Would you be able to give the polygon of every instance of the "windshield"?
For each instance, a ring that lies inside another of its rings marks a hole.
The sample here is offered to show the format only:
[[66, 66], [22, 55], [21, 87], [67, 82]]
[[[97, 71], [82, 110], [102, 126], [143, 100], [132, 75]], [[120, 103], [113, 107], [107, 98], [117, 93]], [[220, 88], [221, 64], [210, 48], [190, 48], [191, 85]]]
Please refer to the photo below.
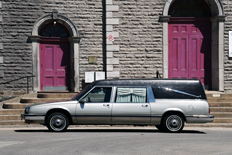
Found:
[[73, 100], [78, 100], [86, 93], [92, 88], [92, 85], [89, 85], [86, 87], [80, 92], [71, 99]]

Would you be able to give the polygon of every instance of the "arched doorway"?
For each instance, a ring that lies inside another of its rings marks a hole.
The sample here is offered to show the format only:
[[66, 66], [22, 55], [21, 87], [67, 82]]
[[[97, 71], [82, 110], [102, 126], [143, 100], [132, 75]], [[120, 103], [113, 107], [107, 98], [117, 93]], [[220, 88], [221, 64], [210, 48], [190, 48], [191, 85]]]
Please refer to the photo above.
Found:
[[[35, 23], [32, 31], [32, 35], [28, 37], [28, 42], [30, 42], [32, 46], [32, 72], [35, 76], [33, 79], [33, 91], [35, 92], [40, 91], [42, 87], [41, 86], [40, 74], [41, 70], [40, 61], [40, 44], [45, 41], [49, 41], [49, 39], [45, 37], [46, 36], [42, 37], [39, 35], [45, 35], [40, 33], [44, 31], [41, 29], [45, 27], [45, 25], [54, 24], [55, 21], [59, 26], [59, 24], [63, 26], [68, 32], [70, 36], [67, 41], [67, 37], [65, 42], [70, 42], [69, 43], [70, 52], [69, 67], [69, 71], [70, 71], [68, 76], [70, 77], [68, 83], [69, 81], [69, 91], [73, 91], [78, 92], [79, 90], [80, 83], [79, 70], [79, 50], [80, 36], [74, 23], [67, 17], [60, 14], [55, 10], [52, 13], [45, 15], [38, 19]], [[57, 42], [58, 41], [62, 41], [62, 37], [55, 39], [55, 37], [53, 37], [53, 41]], [[41, 41], [42, 38], [42, 42]]]
[[69, 41], [68, 39], [70, 36], [67, 29], [62, 25], [55, 21], [52, 23], [50, 23], [46, 25], [40, 30], [39, 35], [41, 36], [40, 45], [40, 90], [70, 90], [70, 52]]
[[[211, 36], [210, 40], [211, 44], [211, 64], [212, 84], [211, 86], [213, 90], [225, 91], [224, 90], [224, 27], [225, 17], [224, 12], [221, 1], [219, 0], [201, 0], [205, 2], [210, 10], [211, 15], [210, 19], [211, 25]], [[168, 0], [170, 1], [166, 1], [163, 9], [163, 13], [159, 18], [159, 22], [162, 22], [163, 30], [163, 45], [162, 43], [163, 51], [163, 75], [164, 79], [169, 77], [168, 73], [169, 69], [168, 64], [169, 66], [169, 37], [168, 39], [169, 22], [172, 17], [169, 14], [170, 7], [177, 1], [175, 0]]]
[[199, 0], [191, 0], [193, 1], [185, 0], [175, 0], [172, 4], [170, 8], [168, 13], [171, 17], [168, 25], [168, 39], [169, 43], [168, 50], [168, 78], [178, 78], [199, 79], [202, 83], [207, 89], [211, 89], [211, 41], [210, 43], [211, 35], [211, 23], [210, 21], [211, 13], [205, 1]]

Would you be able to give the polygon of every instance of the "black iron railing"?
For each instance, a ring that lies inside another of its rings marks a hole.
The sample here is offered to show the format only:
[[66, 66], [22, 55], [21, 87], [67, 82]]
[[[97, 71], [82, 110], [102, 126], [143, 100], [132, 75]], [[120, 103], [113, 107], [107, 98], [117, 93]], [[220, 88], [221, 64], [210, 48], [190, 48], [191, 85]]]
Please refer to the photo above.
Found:
[[[9, 84], [13, 82], [21, 80], [26, 78], [27, 80], [27, 94], [29, 94], [29, 78], [32, 78], [32, 84], [33, 82], [33, 77], [35, 77], [35, 75], [26, 75], [28, 76], [24, 76], [17, 79], [12, 80], [5, 82], [1, 82], [0, 85], [3, 86], [5, 84]], [[32, 91], [33, 89], [33, 83], [32, 85]]]
[[162, 78], [160, 73], [158, 72], [160, 71], [156, 71], [156, 78]]

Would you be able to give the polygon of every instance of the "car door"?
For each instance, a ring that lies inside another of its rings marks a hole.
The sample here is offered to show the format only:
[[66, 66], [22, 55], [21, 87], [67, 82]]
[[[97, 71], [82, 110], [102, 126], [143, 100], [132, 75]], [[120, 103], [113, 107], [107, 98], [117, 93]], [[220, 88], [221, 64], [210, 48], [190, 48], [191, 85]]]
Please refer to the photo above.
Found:
[[81, 99], [77, 105], [76, 110], [76, 115], [77, 123], [80, 124], [109, 124], [111, 121], [111, 117], [112, 103], [110, 102], [112, 89], [111, 87], [95, 87], [82, 98]]
[[147, 99], [147, 88], [145, 87], [119, 87], [116, 89], [115, 100], [112, 110], [112, 123], [115, 124], [149, 124], [151, 120], [151, 110], [150, 105]]

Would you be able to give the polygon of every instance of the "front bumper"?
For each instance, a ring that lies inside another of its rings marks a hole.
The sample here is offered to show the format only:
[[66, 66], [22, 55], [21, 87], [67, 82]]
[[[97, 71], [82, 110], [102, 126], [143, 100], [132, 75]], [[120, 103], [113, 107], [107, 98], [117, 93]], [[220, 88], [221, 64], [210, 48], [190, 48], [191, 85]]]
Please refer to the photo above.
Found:
[[204, 123], [213, 122], [214, 118], [214, 116], [212, 115], [194, 115], [192, 116], [186, 116], [186, 122], [189, 123]]
[[21, 114], [21, 119], [23, 120], [24, 119], [26, 124], [27, 122], [28, 124], [33, 123], [45, 124], [45, 116], [43, 115], [33, 115], [25, 114]]

